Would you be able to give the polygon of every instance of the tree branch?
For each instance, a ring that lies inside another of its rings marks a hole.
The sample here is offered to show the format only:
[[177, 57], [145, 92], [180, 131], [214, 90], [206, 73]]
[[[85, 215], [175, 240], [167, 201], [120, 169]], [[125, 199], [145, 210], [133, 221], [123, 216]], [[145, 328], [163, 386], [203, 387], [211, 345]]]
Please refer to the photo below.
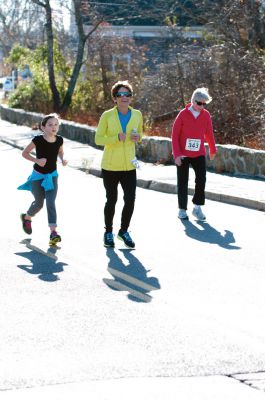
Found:
[[43, 3], [42, 1], [38, 0], [33, 0], [31, 1], [37, 5], [41, 6], [45, 8], [47, 7], [47, 3]]

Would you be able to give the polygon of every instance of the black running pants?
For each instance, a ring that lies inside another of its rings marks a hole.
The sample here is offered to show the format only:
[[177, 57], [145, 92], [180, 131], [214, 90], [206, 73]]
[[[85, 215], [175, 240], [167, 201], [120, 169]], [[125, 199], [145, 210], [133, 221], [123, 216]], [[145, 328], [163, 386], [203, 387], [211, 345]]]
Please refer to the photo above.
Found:
[[123, 190], [124, 196], [123, 195], [124, 203], [121, 218], [121, 224], [120, 228], [124, 231], [127, 231], [130, 224], [131, 219], [134, 209], [136, 189], [136, 170], [126, 171], [110, 171], [102, 169], [102, 173], [103, 181], [106, 192], [106, 198], [107, 200], [105, 204], [104, 210], [105, 226], [106, 232], [112, 232], [113, 224], [113, 220], [115, 212], [115, 208], [118, 197], [118, 187], [119, 182]]

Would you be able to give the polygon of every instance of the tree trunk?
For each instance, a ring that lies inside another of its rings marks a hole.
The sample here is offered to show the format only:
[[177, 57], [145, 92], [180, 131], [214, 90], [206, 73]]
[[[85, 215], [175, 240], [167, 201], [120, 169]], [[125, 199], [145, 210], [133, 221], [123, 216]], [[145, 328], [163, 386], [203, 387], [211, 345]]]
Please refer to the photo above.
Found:
[[83, 25], [82, 12], [81, 14], [82, 8], [82, 1], [78, 0], [74, 1], [75, 16], [75, 20], [77, 28], [78, 36], [78, 48], [75, 65], [72, 73], [68, 88], [61, 107], [60, 112], [64, 116], [67, 112], [72, 100], [72, 97], [76, 84], [83, 61], [84, 51], [85, 44], [87, 40], [97, 28], [102, 21], [98, 21], [96, 25], [91, 29], [91, 31], [85, 34]]
[[48, 70], [50, 87], [52, 94], [54, 112], [55, 111], [65, 116], [71, 103], [72, 97], [83, 61], [84, 51], [85, 44], [87, 40], [97, 28], [102, 21], [100, 19], [91, 30], [91, 31], [85, 34], [83, 25], [82, 10], [82, 0], [73, 0], [76, 26], [78, 35], [78, 49], [74, 68], [70, 80], [66, 94], [62, 102], [57, 88], [54, 70], [54, 47], [53, 49], [54, 42], [52, 20], [52, 10], [50, 4], [50, 0], [32, 0], [32, 2], [44, 8], [46, 13], [46, 22], [45, 26], [47, 35], [48, 63]]
[[66, 115], [68, 109], [71, 103], [72, 98], [73, 94], [79, 74], [82, 64], [84, 51], [85, 41], [80, 39], [79, 42], [77, 54], [76, 61], [71, 77], [68, 87], [67, 91], [63, 100], [63, 102], [60, 109], [60, 114], [62, 115]]
[[59, 91], [58, 91], [55, 79], [54, 68], [54, 51], [53, 47], [54, 43], [52, 23], [52, 13], [49, 1], [48, 2], [47, 0], [45, 9], [46, 13], [46, 24], [45, 24], [47, 36], [48, 61], [48, 71], [50, 86], [52, 94], [53, 104], [53, 108], [55, 112], [60, 112], [61, 104]]

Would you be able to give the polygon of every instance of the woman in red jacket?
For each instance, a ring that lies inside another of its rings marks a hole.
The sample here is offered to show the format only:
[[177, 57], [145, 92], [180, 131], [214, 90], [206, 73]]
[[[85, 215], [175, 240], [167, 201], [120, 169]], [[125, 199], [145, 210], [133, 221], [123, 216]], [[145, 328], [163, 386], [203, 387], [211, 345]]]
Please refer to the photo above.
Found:
[[210, 158], [212, 161], [216, 154], [216, 150], [215, 141], [213, 133], [211, 117], [209, 112], [204, 107], [211, 102], [212, 99], [206, 88], [197, 88], [193, 93], [191, 99], [191, 103], [187, 104], [184, 109], [180, 111], [173, 125], [172, 132], [172, 149], [175, 162], [177, 166], [178, 196], [179, 211], [178, 216], [181, 219], [188, 219], [187, 211], [188, 193], [189, 165], [191, 165], [195, 173], [195, 192], [192, 200], [194, 204], [192, 215], [199, 220], [205, 220], [206, 218], [202, 211], [201, 207], [205, 202], [206, 165], [206, 153], [204, 143], [206, 140], [209, 146]]

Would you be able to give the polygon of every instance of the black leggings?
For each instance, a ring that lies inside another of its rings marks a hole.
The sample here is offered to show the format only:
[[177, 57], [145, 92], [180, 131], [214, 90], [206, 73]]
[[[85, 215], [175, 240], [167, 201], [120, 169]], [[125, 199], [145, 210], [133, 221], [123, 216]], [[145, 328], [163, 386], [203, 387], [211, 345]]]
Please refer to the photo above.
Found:
[[105, 226], [106, 232], [112, 232], [113, 226], [113, 220], [115, 212], [115, 206], [117, 201], [118, 195], [118, 184], [120, 183], [122, 187], [124, 194], [124, 206], [122, 211], [121, 220], [121, 230], [127, 231], [129, 226], [134, 209], [135, 198], [136, 188], [136, 170], [126, 171], [109, 171], [103, 169], [102, 172], [103, 181], [106, 192], [106, 196], [107, 200], [104, 208]]
[[206, 161], [205, 156], [199, 156], [194, 158], [187, 157], [183, 157], [181, 166], [177, 166], [178, 190], [178, 200], [179, 208], [182, 209], [187, 210], [188, 194], [189, 165], [191, 165], [194, 170], [195, 174], [195, 192], [193, 197], [192, 202], [197, 205], [204, 205], [205, 201], [205, 195], [206, 173]]

